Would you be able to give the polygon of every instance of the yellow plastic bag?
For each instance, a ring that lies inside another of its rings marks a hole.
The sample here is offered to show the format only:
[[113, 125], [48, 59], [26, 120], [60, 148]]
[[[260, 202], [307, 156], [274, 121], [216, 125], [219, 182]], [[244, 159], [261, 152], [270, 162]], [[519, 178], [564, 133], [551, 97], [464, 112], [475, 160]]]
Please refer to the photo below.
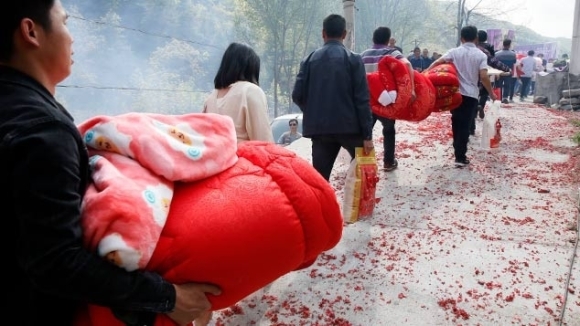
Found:
[[376, 185], [378, 181], [378, 168], [374, 149], [368, 155], [364, 155], [363, 148], [358, 147], [355, 151], [355, 157], [351, 162], [346, 177], [344, 189], [344, 198], [342, 210], [345, 221], [349, 223], [354, 223], [360, 219], [372, 217], [376, 202], [375, 197], [376, 189]]

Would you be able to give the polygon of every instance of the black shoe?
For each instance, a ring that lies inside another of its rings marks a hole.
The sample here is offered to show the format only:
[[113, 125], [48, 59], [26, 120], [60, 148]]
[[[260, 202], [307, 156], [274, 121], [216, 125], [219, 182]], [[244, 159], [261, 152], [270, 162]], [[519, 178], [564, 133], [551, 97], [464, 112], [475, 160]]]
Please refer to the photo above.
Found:
[[469, 159], [466, 158], [462, 160], [457, 160], [456, 158], [455, 162], [455, 166], [458, 167], [463, 167], [469, 165], [470, 163]]
[[507, 98], [504, 98], [501, 103], [504, 104], [508, 104], [509, 102]]
[[383, 170], [387, 172], [393, 171], [393, 170], [397, 169], [398, 165], [398, 161], [395, 159], [392, 164], [385, 164]]

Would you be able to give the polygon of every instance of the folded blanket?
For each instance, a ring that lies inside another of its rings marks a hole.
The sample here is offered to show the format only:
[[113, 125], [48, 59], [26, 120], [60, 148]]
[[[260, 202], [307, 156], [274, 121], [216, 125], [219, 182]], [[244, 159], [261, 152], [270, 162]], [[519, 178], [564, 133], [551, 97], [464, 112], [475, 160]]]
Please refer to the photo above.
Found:
[[411, 97], [413, 90], [411, 86], [411, 75], [406, 65], [401, 61], [390, 56], [385, 56], [378, 62], [378, 71], [367, 74], [367, 80], [369, 87], [370, 99], [370, 103], [373, 113], [379, 116], [395, 120], [420, 121], [428, 117], [433, 110], [435, 103], [436, 90], [428, 79], [423, 75], [417, 72], [413, 72], [413, 78], [415, 89], [416, 99], [412, 102]]
[[[310, 266], [322, 252], [333, 248], [339, 241], [342, 235], [343, 221], [334, 190], [313, 168], [310, 163], [285, 148], [273, 144], [258, 142], [247, 142], [239, 145], [237, 153], [239, 158], [234, 166], [218, 174], [196, 182], [176, 183], [168, 217], [152, 257], [146, 269], [160, 273], [168, 280], [175, 283], [192, 282], [207, 282], [216, 284], [222, 288], [222, 295], [209, 297], [213, 311], [226, 308], [289, 272]], [[75, 326], [123, 326], [106, 307], [90, 306], [80, 313]], [[158, 315], [156, 326], [174, 325], [165, 315]]]
[[411, 99], [412, 92], [410, 75], [407, 66], [399, 60], [390, 56], [385, 56], [378, 62], [378, 71], [367, 74], [367, 80], [369, 87], [371, 108], [373, 113], [379, 116], [391, 119], [402, 119], [407, 116], [408, 109]]
[[85, 245], [116, 264], [130, 271], [147, 266], [166, 221], [173, 195], [173, 182], [178, 181], [190, 182], [207, 178], [230, 168], [237, 160], [237, 144], [233, 122], [229, 117], [215, 114], [190, 114], [177, 116], [143, 113], [131, 113], [117, 116], [98, 116], [83, 123], [78, 127], [86, 142], [89, 149], [93, 183], [89, 185], [82, 205], [82, 222]]
[[449, 111], [459, 107], [462, 101], [462, 97], [459, 91], [459, 79], [457, 75], [457, 71], [453, 63], [445, 63], [439, 65], [424, 73], [427, 79], [432, 83], [435, 88], [436, 96], [437, 99], [433, 108], [433, 112], [438, 112]]

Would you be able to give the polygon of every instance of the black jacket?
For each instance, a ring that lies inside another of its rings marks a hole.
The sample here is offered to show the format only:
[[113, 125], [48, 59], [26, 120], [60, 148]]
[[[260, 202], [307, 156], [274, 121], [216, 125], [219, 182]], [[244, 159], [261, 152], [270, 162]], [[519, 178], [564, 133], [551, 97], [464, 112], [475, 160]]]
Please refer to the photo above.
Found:
[[[0, 204], [6, 253], [8, 257], [4, 262], [8, 290], [4, 292], [5, 299], [4, 309], [5, 315], [17, 320], [14, 325], [71, 325], [73, 316], [81, 303], [89, 302], [115, 308], [118, 312], [136, 320], [142, 316], [147, 319], [155, 318], [153, 312], [166, 312], [174, 309], [175, 293], [173, 286], [156, 274], [140, 272], [129, 273], [82, 248], [81, 213], [81, 203], [89, 178], [87, 150], [71, 116], [40, 83], [19, 71], [0, 65]], [[131, 313], [126, 311], [148, 311], [149, 313]]]
[[366, 141], [372, 139], [372, 116], [369, 101], [369, 92], [364, 65], [360, 55], [353, 53], [344, 47], [341, 42], [332, 40], [313, 52], [305, 59], [301, 63], [292, 94], [293, 101], [299, 106], [303, 113], [303, 136], [309, 138], [328, 135], [362, 135]]

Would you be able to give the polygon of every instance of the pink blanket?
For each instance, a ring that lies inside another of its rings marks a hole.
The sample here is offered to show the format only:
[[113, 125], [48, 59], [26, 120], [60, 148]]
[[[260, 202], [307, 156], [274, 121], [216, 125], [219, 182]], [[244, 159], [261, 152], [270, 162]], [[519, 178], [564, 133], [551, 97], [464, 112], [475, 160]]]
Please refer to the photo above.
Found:
[[173, 195], [175, 181], [189, 182], [201, 180], [219, 173], [233, 166], [239, 160], [236, 154], [237, 144], [233, 122], [228, 116], [195, 113], [177, 116], [143, 113], [130, 113], [118, 116], [98, 116], [84, 122], [78, 127], [89, 149], [93, 183], [88, 187], [82, 207], [85, 244], [116, 264], [130, 271], [143, 268], [148, 264], [165, 224]]

